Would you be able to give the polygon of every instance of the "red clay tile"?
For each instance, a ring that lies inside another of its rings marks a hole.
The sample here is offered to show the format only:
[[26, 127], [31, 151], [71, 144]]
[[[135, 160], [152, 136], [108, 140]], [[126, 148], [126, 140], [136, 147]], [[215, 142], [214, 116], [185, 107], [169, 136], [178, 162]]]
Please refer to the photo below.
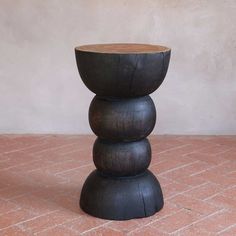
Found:
[[162, 187], [167, 185], [173, 183], [173, 181], [164, 177], [159, 175], [160, 176], [157, 175], [158, 180], [160, 183]]
[[187, 156], [193, 159], [201, 161], [206, 162], [212, 165], [217, 165], [225, 162], [227, 160], [225, 159], [219, 155], [214, 155], [214, 156], [207, 154], [199, 153], [195, 152], [193, 153], [187, 155]]
[[106, 227], [102, 227], [104, 226], [97, 228], [96, 228], [89, 231], [81, 235], [88, 236], [124, 236], [127, 234], [125, 234], [120, 231], [116, 230]]
[[230, 147], [218, 144], [216, 144], [216, 145], [204, 148], [198, 151], [198, 152], [203, 154], [214, 155], [226, 152], [226, 151], [230, 150]]
[[236, 234], [236, 225], [234, 225], [230, 227], [223, 230], [218, 234], [221, 236], [235, 236]]
[[79, 214], [86, 214], [80, 209], [79, 204], [79, 196], [76, 198], [73, 197], [73, 196], [65, 194], [56, 196], [55, 197], [52, 202], [54, 203], [52, 204], [58, 205], [56, 206], [64, 209], [64, 211], [70, 211]]
[[213, 143], [223, 145], [231, 147], [235, 147], [236, 145], [236, 140], [235, 135], [233, 136], [214, 136], [216, 137], [212, 136], [209, 140]]
[[32, 156], [28, 154], [21, 151], [15, 151], [17, 152], [13, 152], [2, 155], [2, 158], [6, 160], [5, 161], [0, 163], [0, 166], [1, 170], [6, 169], [8, 169], [12, 167], [18, 166], [23, 164], [28, 163], [35, 160], [36, 159]]
[[15, 204], [5, 200], [1, 200], [0, 198], [0, 215], [2, 215], [8, 212], [13, 211], [17, 209], [20, 209], [18, 208], [20, 207]]
[[18, 209], [18, 210], [10, 212], [0, 216], [0, 229], [3, 228], [7, 228], [5, 227], [11, 226], [24, 221], [27, 220], [31, 219], [35, 217], [36, 217], [36, 215], [28, 210]]
[[12, 141], [8, 141], [10, 142], [4, 145], [1, 145], [0, 143], [0, 153], [4, 153], [4, 154], [13, 152], [18, 151], [19, 151], [23, 150], [32, 146], [32, 145], [25, 143], [15, 142], [17, 141], [11, 140]]
[[[81, 186], [82, 185], [86, 178], [95, 168], [93, 164], [88, 164], [90, 165], [83, 166], [79, 168], [59, 173], [57, 176], [59, 176], [65, 179], [66, 179], [71, 182], [75, 182], [78, 183], [78, 187], [80, 183]], [[92, 160], [91, 161], [92, 163]]]
[[201, 177], [197, 176], [186, 176], [188, 177], [184, 177], [175, 179], [176, 182], [192, 186], [193, 187], [195, 187], [206, 183], [207, 181], [207, 180]]
[[84, 141], [83, 140], [82, 137], [78, 142], [66, 145], [66, 146], [59, 147], [55, 149], [54, 150], [55, 153], [62, 155], [66, 154], [70, 154], [71, 152], [75, 152], [83, 150], [88, 150], [86, 151], [90, 152], [93, 146], [93, 142], [95, 141], [95, 137], [92, 141], [88, 141], [84, 142], [84, 144], [82, 144], [80, 143]]
[[91, 154], [93, 143], [97, 137], [90, 135], [4, 135], [0, 136], [0, 235], [40, 235], [80, 235], [81, 231], [85, 235], [169, 235], [207, 235], [235, 235], [235, 211], [236, 151], [236, 136], [151, 136], [153, 157], [150, 168], [157, 176], [162, 186], [165, 198], [165, 204], [162, 210], [150, 217], [125, 221], [108, 221], [95, 218], [84, 213], [79, 207], [79, 197], [82, 185], [90, 172], [95, 169]]
[[160, 174], [161, 176], [166, 178], [168, 179], [175, 180], [185, 177], [189, 176], [193, 173], [189, 170], [189, 167], [191, 164], [187, 165], [185, 165], [182, 167], [177, 168]]
[[12, 135], [7, 138], [9, 138], [13, 141], [24, 144], [27, 146], [29, 146], [38, 145], [46, 142], [47, 138], [47, 136], [45, 135], [16, 135], [14, 138]]
[[217, 234], [216, 233], [221, 231], [235, 224], [236, 214], [236, 212], [230, 212], [224, 211], [212, 215], [201, 220], [194, 225], [199, 228], [200, 228], [205, 231], [213, 233]]
[[236, 142], [235, 144], [235, 148], [233, 149], [231, 149], [223, 153], [222, 153], [218, 155], [225, 159], [233, 161], [236, 161]]
[[221, 185], [221, 187], [225, 188], [228, 187], [235, 185], [235, 179], [227, 176], [225, 176], [217, 172], [213, 169], [212, 169], [202, 172], [192, 176], [195, 178], [196, 177], [201, 177], [199, 178], [205, 179], [206, 182], [209, 181], [216, 184]]
[[214, 233], [205, 231], [200, 228], [193, 225], [190, 226], [179, 231], [174, 235], [183, 236], [215, 236], [215, 234]]
[[80, 217], [80, 216], [75, 213], [73, 214], [70, 212], [65, 212], [61, 210], [57, 210], [57, 211], [44, 215], [38, 217], [20, 224], [19, 226], [20, 226], [33, 234], [53, 227], [64, 223]]
[[107, 227], [120, 231], [124, 233], [128, 233], [128, 232], [133, 230], [139, 227], [140, 225], [139, 221], [136, 219], [131, 219], [133, 220], [119, 221], [111, 221], [110, 223], [106, 224]]
[[234, 187], [233, 187], [223, 191], [222, 194], [223, 195], [227, 197], [228, 198], [232, 198], [236, 200], [236, 186]]
[[210, 182], [205, 184], [185, 192], [185, 195], [187, 195], [193, 198], [203, 200], [212, 196], [222, 191], [222, 189], [219, 184], [211, 183]]
[[227, 174], [226, 176], [230, 178], [236, 179], [236, 171], [234, 171], [232, 172]]
[[166, 199], [171, 197], [175, 195], [183, 192], [188, 190], [189, 188], [190, 190], [190, 186], [188, 185], [177, 183], [172, 183], [170, 184], [169, 184], [165, 186], [163, 186], [162, 191], [163, 189], [164, 198]]
[[42, 231], [38, 233], [37, 232], [37, 236], [55, 236], [53, 235], [58, 236], [78, 236], [78, 233], [71, 230], [60, 225], [57, 226], [43, 231]]
[[160, 230], [167, 233], [171, 233], [175, 231], [191, 224], [199, 219], [199, 214], [195, 213], [190, 210], [182, 209], [182, 210], [175, 213], [162, 219], [156, 221], [150, 224], [150, 226], [155, 227]]
[[158, 229], [158, 227], [145, 226], [143, 227], [133, 231], [128, 235], [131, 236], [166, 236], [170, 234], [168, 234], [163, 232]]
[[186, 209], [190, 211], [195, 212], [202, 215], [206, 215], [211, 214], [219, 210], [220, 208], [210, 203], [205, 202], [201, 200], [198, 200], [182, 194], [178, 194], [180, 195], [175, 196], [169, 200], [171, 203], [175, 204], [179, 207]]
[[58, 163], [54, 163], [54, 165], [51, 165], [43, 169], [46, 171], [52, 174], [55, 174], [68, 171], [68, 170], [72, 170], [80, 167], [84, 165], [84, 163], [80, 163], [82, 162], [78, 160], [78, 161], [69, 160], [69, 161], [60, 162]]
[[67, 223], [64, 224], [65, 227], [70, 229], [74, 231], [75, 232], [82, 233], [86, 231], [90, 230], [96, 227], [101, 226], [105, 223], [110, 221], [101, 219], [86, 215], [83, 215], [83, 216], [71, 222]]
[[193, 162], [189, 159], [184, 157], [181, 157], [174, 159], [169, 159], [161, 162], [157, 164], [151, 166], [150, 168], [154, 173], [158, 173], [160, 174], [168, 171], [172, 171], [178, 168], [180, 168], [186, 165], [190, 165], [191, 162]]
[[153, 215], [149, 217], [143, 218], [135, 219], [141, 227], [157, 220], [159, 220], [166, 217], [171, 215], [177, 212], [178, 211], [180, 211], [180, 208], [174, 205], [168, 201], [165, 201], [164, 206], [160, 211]]
[[209, 141], [209, 137], [207, 136], [198, 136], [194, 135], [192, 136], [189, 135], [185, 136], [180, 136], [179, 135], [178, 140], [184, 143], [185, 144], [190, 144], [193, 148], [194, 150], [198, 150], [202, 149], [206, 147], [212, 146], [213, 144]]
[[24, 174], [20, 173], [15, 173], [11, 172], [8, 170], [3, 170], [5, 171], [0, 171], [0, 186], [4, 185], [5, 187], [14, 186], [21, 186], [26, 184], [24, 183], [28, 183], [28, 180]]
[[183, 144], [185, 145], [181, 146], [165, 151], [165, 154], [169, 154], [170, 156], [170, 154], [174, 156], [177, 155], [186, 155], [191, 153], [198, 149], [198, 148], [191, 144]]
[[55, 184], [61, 183], [66, 181], [67, 180], [58, 175], [55, 175], [52, 173], [47, 172], [44, 168], [40, 168], [42, 169], [35, 170], [29, 173], [25, 173], [30, 177], [31, 182], [36, 183], [36, 186], [55, 186]]
[[92, 148], [91, 150], [85, 149], [87, 150], [79, 150], [64, 154], [63, 155], [65, 160], [67, 161], [71, 160], [69, 161], [76, 161], [82, 165], [90, 164], [92, 159], [92, 150], [91, 152]]
[[51, 161], [45, 160], [34, 160], [30, 161], [26, 163], [22, 163], [18, 165], [16, 165], [7, 169], [12, 172], [21, 172], [25, 173], [26, 172], [30, 172], [34, 170], [36, 170], [42, 168], [46, 168], [44, 167], [49, 166], [53, 164]]
[[6, 200], [22, 195], [26, 194], [25, 189], [24, 191], [24, 187], [16, 186], [7, 186], [4, 188], [0, 189], [0, 199], [4, 199]]
[[217, 206], [219, 206], [223, 208], [235, 210], [236, 212], [236, 199], [230, 198], [225, 196], [221, 194], [217, 194], [219, 195], [214, 196], [206, 201], [207, 202], [208, 202]]
[[21, 228], [16, 226], [12, 226], [12, 227], [7, 228], [0, 231], [0, 235], [3, 236], [32, 236], [32, 233], [21, 229]]
[[58, 207], [55, 203], [47, 201], [44, 199], [37, 198], [37, 197], [31, 194], [27, 195], [26, 195], [15, 198], [12, 200], [11, 201], [17, 205], [32, 212], [37, 215], [40, 215], [48, 213], [53, 211], [58, 210]]
[[213, 170], [219, 174], [223, 175], [227, 175], [235, 171], [236, 169], [236, 162], [234, 161], [228, 161], [227, 159], [227, 161], [221, 164], [216, 166], [213, 168], [211, 169]]
[[156, 143], [152, 145], [152, 152], [156, 154], [158, 154], [174, 148], [176, 147], [174, 147], [166, 142], [167, 143], [162, 143], [164, 142], [160, 143], [156, 142]]

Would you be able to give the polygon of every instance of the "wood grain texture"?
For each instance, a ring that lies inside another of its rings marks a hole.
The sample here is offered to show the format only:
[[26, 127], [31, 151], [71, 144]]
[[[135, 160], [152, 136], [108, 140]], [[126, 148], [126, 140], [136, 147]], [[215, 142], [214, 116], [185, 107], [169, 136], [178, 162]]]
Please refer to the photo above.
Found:
[[107, 175], [116, 176], [125, 176], [136, 175], [141, 173], [145, 171], [148, 167], [150, 163], [151, 159], [151, 148], [148, 139], [144, 139], [134, 142], [113, 142], [106, 140], [98, 138], [94, 143], [93, 152], [93, 157], [94, 163], [97, 169]]
[[155, 125], [156, 119], [156, 113], [155, 106], [150, 96], [141, 97], [129, 99], [111, 99], [103, 97], [95, 96], [91, 103], [89, 110], [89, 120], [90, 126], [94, 133], [99, 137], [110, 140], [123, 141], [131, 141], [138, 140], [144, 138], [150, 134], [153, 129]]
[[139, 54], [144, 53], [156, 53], [170, 51], [170, 48], [164, 46], [147, 44], [139, 44], [121, 43], [117, 43], [115, 44], [97, 44], [80, 46], [75, 48], [78, 51], [92, 52], [103, 53], [115, 53], [122, 54], [122, 53], [126, 54], [139, 53]]

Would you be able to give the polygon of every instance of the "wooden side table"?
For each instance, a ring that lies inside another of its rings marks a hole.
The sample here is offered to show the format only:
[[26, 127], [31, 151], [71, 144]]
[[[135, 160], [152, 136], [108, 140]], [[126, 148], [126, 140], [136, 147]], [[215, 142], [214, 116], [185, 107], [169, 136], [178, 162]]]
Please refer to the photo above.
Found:
[[90, 90], [96, 94], [91, 103], [89, 110], [89, 122], [92, 130], [98, 136], [94, 144], [93, 151], [93, 160], [97, 169], [89, 175], [83, 186], [80, 199], [80, 205], [83, 210], [89, 214], [100, 218], [116, 220], [124, 220], [149, 216], [162, 209], [164, 202], [161, 188], [159, 183], [155, 176], [147, 169], [151, 160], [151, 148], [147, 137], [154, 128], [156, 120], [156, 112], [154, 104], [149, 94], [153, 92], [160, 86], [164, 79], [168, 68], [170, 58], [171, 50], [166, 47], [156, 45], [136, 44], [100, 44], [96, 45], [86, 45], [75, 48], [76, 59], [79, 72], [84, 83]]

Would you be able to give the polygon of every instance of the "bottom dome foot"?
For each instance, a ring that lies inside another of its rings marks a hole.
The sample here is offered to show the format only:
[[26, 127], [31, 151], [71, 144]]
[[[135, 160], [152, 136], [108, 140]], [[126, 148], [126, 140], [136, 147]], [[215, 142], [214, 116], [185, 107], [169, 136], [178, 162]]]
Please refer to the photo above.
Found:
[[81, 192], [80, 203], [81, 208], [87, 213], [93, 216], [100, 218], [112, 220], [127, 220], [129, 219], [146, 217], [150, 216], [161, 210], [164, 204], [162, 191], [159, 183], [155, 176], [148, 170], [139, 175], [131, 177], [111, 177], [102, 175], [99, 171], [95, 170], [89, 175], [84, 184]]

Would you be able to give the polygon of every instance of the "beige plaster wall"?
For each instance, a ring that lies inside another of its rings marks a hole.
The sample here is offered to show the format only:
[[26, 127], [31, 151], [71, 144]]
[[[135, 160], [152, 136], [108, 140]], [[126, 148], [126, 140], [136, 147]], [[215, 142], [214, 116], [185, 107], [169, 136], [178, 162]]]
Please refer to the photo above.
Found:
[[157, 107], [158, 119], [154, 133], [165, 134], [236, 134], [236, 23], [236, 0], [230, 0], [84, 0], [0, 0], [0, 133], [91, 133], [87, 118], [87, 112], [89, 104], [93, 96], [82, 83], [77, 72], [74, 55], [74, 47], [82, 44], [112, 42], [136, 42], [160, 44], [172, 47], [172, 58], [166, 79], [159, 90], [151, 95]]

